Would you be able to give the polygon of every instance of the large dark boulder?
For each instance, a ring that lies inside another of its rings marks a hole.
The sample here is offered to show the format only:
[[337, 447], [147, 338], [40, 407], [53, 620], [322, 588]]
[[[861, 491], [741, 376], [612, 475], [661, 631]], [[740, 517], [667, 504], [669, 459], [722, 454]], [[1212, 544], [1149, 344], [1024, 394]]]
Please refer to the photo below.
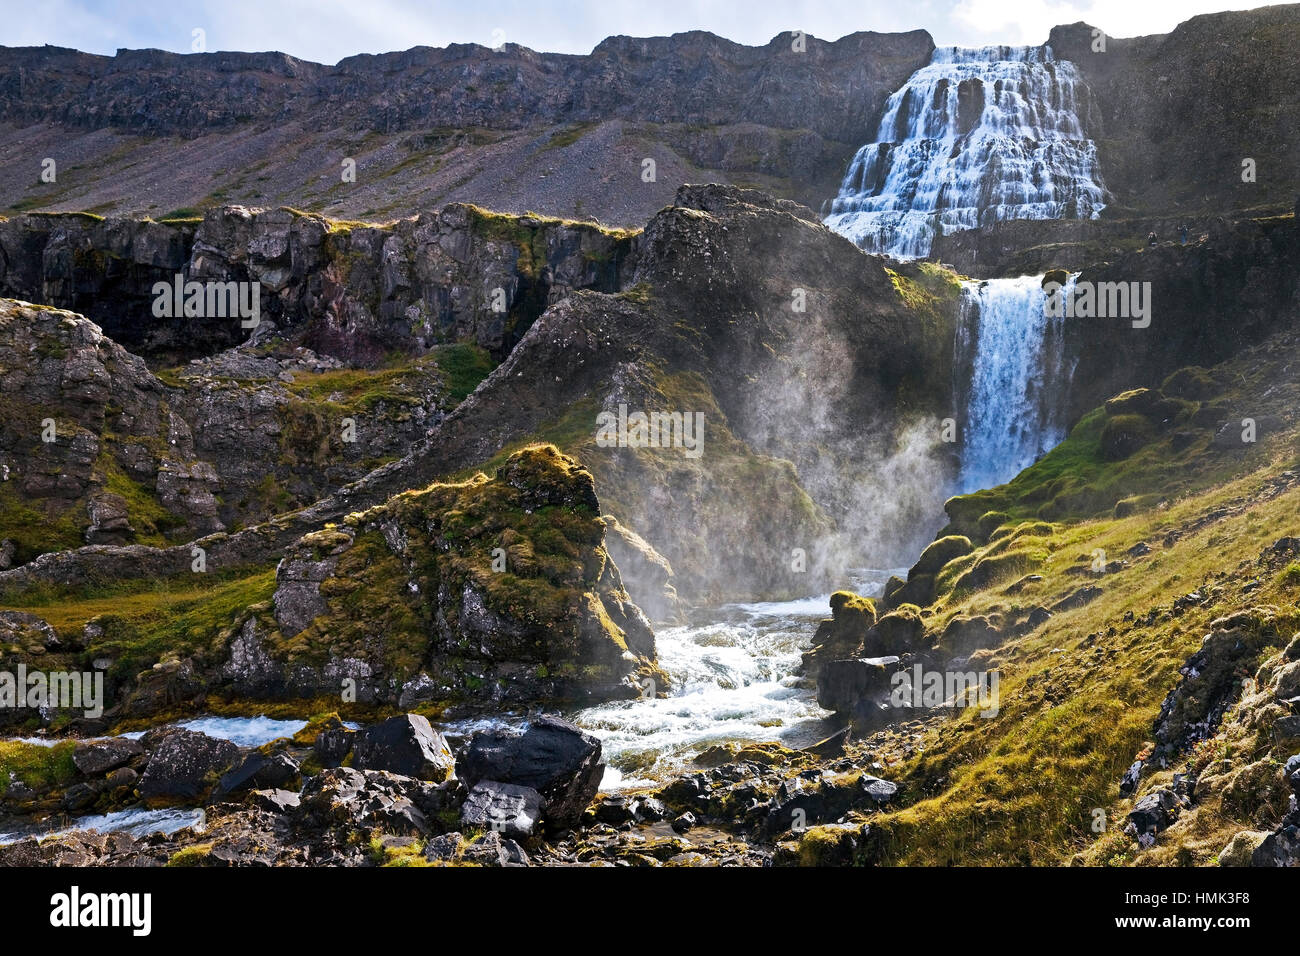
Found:
[[299, 774], [299, 765], [289, 755], [281, 752], [268, 755], [255, 751], [247, 756], [239, 765], [222, 776], [213, 796], [221, 797], [253, 790], [273, 790], [282, 789], [296, 780]]
[[140, 795], [148, 801], [175, 801], [200, 799], [212, 790], [218, 775], [230, 767], [239, 754], [239, 748], [229, 741], [213, 738], [201, 733], [178, 728], [165, 728], [145, 735], [142, 742], [150, 757], [139, 785]]
[[391, 718], [381, 723], [363, 730], [356, 735], [353, 742], [353, 766], [359, 770], [381, 770], [400, 775], [438, 782], [444, 781], [454, 772], [455, 760], [444, 738], [432, 728], [427, 719], [417, 714], [408, 714]]
[[819, 677], [817, 699], [822, 707], [842, 713], [851, 712], [858, 703], [865, 700], [884, 701], [890, 693], [892, 674], [897, 671], [900, 659], [896, 656], [878, 658], [854, 658], [830, 661], [825, 664]]
[[535, 789], [541, 794], [547, 826], [558, 829], [574, 826], [598, 791], [604, 768], [600, 741], [567, 721], [554, 717], [544, 716], [532, 722], [525, 732], [492, 731], [476, 734], [457, 762], [457, 773], [471, 788], [484, 779]]

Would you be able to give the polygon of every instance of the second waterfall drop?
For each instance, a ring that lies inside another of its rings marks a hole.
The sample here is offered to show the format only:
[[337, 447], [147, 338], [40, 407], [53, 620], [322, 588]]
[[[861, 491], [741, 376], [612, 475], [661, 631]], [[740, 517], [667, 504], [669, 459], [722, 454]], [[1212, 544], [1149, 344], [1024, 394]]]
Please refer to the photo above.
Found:
[[[1060, 408], [1070, 372], [1064, 363], [1063, 320], [1058, 309], [1049, 309], [1043, 275], [1002, 279], [964, 280], [955, 353], [958, 397], [965, 409], [960, 489], [962, 493], [998, 485], [1010, 479], [1065, 438]], [[1067, 296], [1075, 278], [1071, 276], [1063, 293]]]

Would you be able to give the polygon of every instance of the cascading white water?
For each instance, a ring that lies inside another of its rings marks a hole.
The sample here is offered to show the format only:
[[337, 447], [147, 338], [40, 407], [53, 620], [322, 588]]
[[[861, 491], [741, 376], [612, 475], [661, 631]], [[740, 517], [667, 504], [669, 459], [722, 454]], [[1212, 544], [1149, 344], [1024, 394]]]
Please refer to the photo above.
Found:
[[906, 259], [928, 256], [935, 235], [984, 226], [1005, 219], [1096, 218], [1104, 204], [1095, 144], [1084, 133], [1077, 113], [1082, 83], [1072, 62], [1054, 60], [1049, 47], [936, 48], [930, 63], [913, 74], [888, 100], [875, 141], [862, 147], [852, 161], [825, 224], [869, 251]]
[[[1063, 320], [1060, 309], [1048, 309], [1042, 276], [963, 281], [956, 345], [958, 383], [968, 381], [963, 402], [965, 410], [960, 493], [998, 485], [1010, 479], [1065, 437], [1059, 411], [1068, 373], [1063, 361]], [[1075, 277], [1070, 276], [1062, 295], [1068, 296]]]

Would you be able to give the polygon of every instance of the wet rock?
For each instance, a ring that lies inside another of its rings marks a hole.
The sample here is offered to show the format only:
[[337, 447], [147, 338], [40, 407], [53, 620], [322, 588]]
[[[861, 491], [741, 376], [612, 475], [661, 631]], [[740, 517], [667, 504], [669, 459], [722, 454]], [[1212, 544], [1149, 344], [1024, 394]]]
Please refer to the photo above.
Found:
[[138, 740], [122, 737], [116, 737], [102, 740], [89, 741], [77, 744], [73, 754], [73, 763], [79, 772], [88, 776], [98, 776], [128, 763], [145, 752], [143, 745]]
[[105, 776], [105, 787], [109, 790], [121, 788], [133, 788], [139, 781], [139, 773], [130, 767], [120, 767]]
[[391, 718], [357, 733], [353, 741], [353, 766], [359, 770], [382, 770], [401, 775], [438, 782], [446, 780], [455, 769], [455, 759], [442, 735], [433, 729], [425, 717], [414, 713]]
[[249, 795], [249, 801], [252, 806], [271, 813], [286, 813], [296, 809], [300, 806], [301, 800], [298, 793], [283, 789], [259, 789], [252, 791]]
[[287, 786], [298, 778], [299, 766], [293, 758], [282, 752], [267, 755], [259, 751], [253, 751], [239, 765], [222, 776], [214, 792], [214, 799], [253, 790], [276, 790]]
[[891, 678], [899, 669], [900, 658], [894, 656], [878, 658], [862, 658], [828, 661], [823, 667], [817, 683], [817, 699], [821, 706], [849, 717], [854, 727], [864, 731], [875, 729], [887, 722], [888, 716], [887, 704], [892, 687]]
[[504, 836], [501, 832], [489, 831], [481, 837], [465, 846], [461, 857], [467, 861], [490, 867], [526, 867], [531, 864], [525, 851], [515, 841]]
[[807, 747], [803, 748], [802, 752], [825, 758], [831, 758], [841, 756], [845, 753], [845, 745], [850, 740], [851, 728], [846, 727], [832, 735]]
[[338, 767], [351, 751], [356, 732], [341, 725], [336, 727], [327, 727], [318, 734], [313, 744], [313, 750], [322, 767]]
[[63, 810], [71, 812], [81, 811], [93, 805], [98, 798], [99, 794], [96, 788], [85, 783], [79, 783], [71, 786], [64, 792], [60, 805]]
[[239, 749], [231, 742], [210, 737], [204, 734], [178, 728], [166, 728], [145, 734], [141, 741], [150, 754], [139, 788], [141, 796], [147, 800], [174, 801], [201, 799], [211, 788], [217, 776], [231, 765], [238, 755]]
[[472, 787], [461, 809], [461, 826], [488, 829], [515, 838], [528, 838], [538, 828], [542, 815], [543, 798], [534, 788], [482, 779]]
[[532, 788], [541, 794], [548, 828], [564, 828], [574, 826], [597, 793], [604, 770], [600, 740], [564, 720], [545, 716], [534, 720], [522, 734], [509, 731], [492, 731], [476, 734], [457, 762], [457, 774], [469, 786], [486, 779]]
[[670, 811], [661, 800], [651, 797], [645, 797], [638, 799], [634, 807], [634, 815], [638, 821], [659, 821], [664, 819], [668, 816]]
[[694, 828], [698, 823], [697, 819], [693, 813], [688, 811], [681, 814], [672, 821], [671, 826], [674, 831], [680, 834], [683, 834]]
[[634, 799], [625, 795], [618, 794], [605, 797], [595, 805], [594, 816], [598, 822], [616, 826], [633, 819], [635, 803]]
[[301, 795], [300, 818], [316, 826], [361, 829], [377, 828], [393, 833], [423, 833], [429, 828], [426, 816], [411, 797], [411, 781], [387, 772], [338, 767], [328, 769], [309, 779]]

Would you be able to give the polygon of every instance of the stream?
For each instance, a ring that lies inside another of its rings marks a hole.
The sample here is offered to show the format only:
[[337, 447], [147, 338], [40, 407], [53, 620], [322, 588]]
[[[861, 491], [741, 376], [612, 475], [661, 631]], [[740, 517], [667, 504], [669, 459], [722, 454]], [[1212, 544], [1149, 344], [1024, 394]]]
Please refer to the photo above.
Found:
[[[659, 662], [672, 681], [668, 697], [609, 702], [561, 713], [602, 742], [607, 769], [601, 785], [604, 791], [655, 785], [684, 770], [695, 755], [711, 745], [775, 741], [796, 749], [816, 742], [834, 731], [827, 712], [818, 706], [813, 688], [801, 687], [797, 672], [802, 652], [809, 648], [818, 621], [829, 616], [829, 594], [790, 601], [727, 605], [696, 613], [690, 625], [656, 628]], [[205, 814], [197, 808], [133, 809], [69, 819], [55, 827], [48, 823], [0, 828], [0, 846], [33, 835], [46, 837], [76, 829], [129, 832], [137, 836], [202, 824]], [[206, 716], [182, 722], [177, 725], [250, 748], [292, 735], [307, 725], [305, 720]], [[476, 732], [504, 727], [522, 728], [528, 721], [527, 713], [435, 723], [454, 749]], [[862, 569], [851, 575], [850, 587], [866, 595], [879, 595], [888, 576], [899, 571]], [[59, 738], [25, 737], [15, 739], [42, 745], [58, 744]]]

